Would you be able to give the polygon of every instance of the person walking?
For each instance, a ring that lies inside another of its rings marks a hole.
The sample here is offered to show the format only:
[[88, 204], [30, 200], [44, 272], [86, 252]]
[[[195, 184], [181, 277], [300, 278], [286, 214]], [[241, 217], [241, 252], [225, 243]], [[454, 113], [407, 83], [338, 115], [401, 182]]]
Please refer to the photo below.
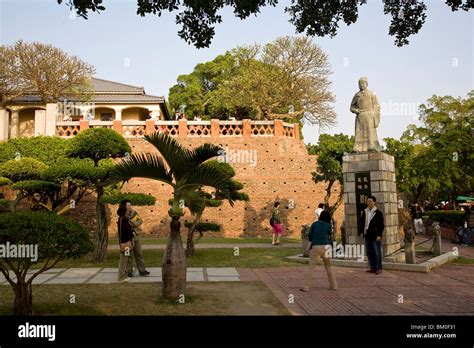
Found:
[[[140, 236], [141, 230], [140, 226], [142, 225], [143, 221], [135, 209], [133, 209], [131, 202], [127, 200], [122, 201], [126, 208], [126, 217], [128, 218], [133, 231], [134, 241], [132, 250], [137, 269], [138, 269], [140, 276], [146, 276], [150, 274], [146, 269], [142, 251]], [[128, 277], [133, 277], [133, 263], [132, 258], [129, 258], [127, 265], [127, 273]]]
[[119, 217], [117, 222], [119, 239], [120, 251], [120, 255], [118, 271], [118, 282], [127, 282], [131, 280], [131, 277], [128, 276], [127, 267], [128, 262], [133, 248], [133, 232], [132, 227], [129, 220], [126, 216], [127, 209], [125, 204], [120, 204], [117, 213]]
[[371, 273], [380, 274], [382, 271], [382, 236], [384, 229], [384, 219], [383, 214], [376, 206], [376, 198], [370, 195], [367, 199], [367, 208], [363, 210], [360, 218], [361, 220], [359, 224], [362, 228], [358, 233], [363, 235], [365, 239], [365, 246], [370, 268], [367, 272]]
[[470, 240], [471, 238], [474, 234], [474, 221], [470, 207], [466, 206], [464, 208], [464, 218], [463, 216], [464, 223], [463, 228], [464, 226], [463, 241], [463, 245], [465, 246], [469, 246]]
[[411, 213], [416, 234], [422, 234], [424, 231], [424, 227], [422, 219], [423, 210], [419, 204], [418, 202], [414, 202], [414, 203], [411, 208]]
[[280, 239], [280, 235], [281, 237], [283, 231], [281, 221], [279, 214], [279, 208], [280, 204], [279, 202], [275, 202], [273, 207], [272, 210], [272, 215], [270, 221], [270, 226], [271, 224], [273, 230], [272, 239], [272, 245], [281, 245]]
[[316, 220], [314, 221], [318, 221], [321, 213], [324, 209], [324, 205], [323, 203], [319, 203], [318, 206], [319, 207], [315, 209], [315, 214]]
[[331, 217], [328, 211], [322, 211], [320, 215], [319, 220], [314, 222], [311, 227], [308, 237], [310, 241], [309, 264], [304, 283], [304, 286], [300, 290], [304, 292], [308, 292], [311, 286], [314, 269], [320, 258], [322, 258], [325, 266], [331, 290], [337, 290], [337, 284], [335, 276], [331, 268], [330, 262], [330, 257], [327, 252], [327, 246], [330, 246], [331, 224]]

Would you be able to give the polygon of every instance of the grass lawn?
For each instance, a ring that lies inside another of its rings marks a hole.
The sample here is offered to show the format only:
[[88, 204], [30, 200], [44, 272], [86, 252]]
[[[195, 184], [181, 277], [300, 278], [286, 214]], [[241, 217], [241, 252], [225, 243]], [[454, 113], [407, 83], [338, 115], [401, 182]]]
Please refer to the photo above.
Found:
[[[234, 256], [234, 248], [202, 249], [196, 251], [197, 255], [187, 258], [187, 267], [239, 267], [248, 268], [277, 267], [294, 266], [298, 264], [288, 260], [284, 257], [297, 254], [299, 250], [288, 248], [284, 248], [275, 246], [274, 248], [258, 249], [260, 248], [250, 249], [239, 249], [239, 256]], [[57, 264], [55, 267], [63, 268], [74, 267], [118, 267], [119, 255], [119, 250], [108, 251], [107, 261], [99, 264], [95, 264], [91, 262], [92, 257], [89, 255], [77, 260], [65, 260]], [[144, 257], [146, 265], [153, 267], [161, 267], [164, 250], [143, 250]], [[41, 267], [40, 263], [33, 268]]]
[[[258, 282], [223, 283], [195, 283], [187, 286], [187, 292], [184, 304], [172, 304], [160, 298], [161, 289], [159, 284], [153, 283], [129, 284], [115, 284], [37, 285], [33, 285], [33, 310], [36, 315], [136, 315], [144, 316], [149, 315], [290, 315], [284, 307], [265, 285]], [[0, 286], [0, 315], [12, 315], [14, 295], [12, 289], [8, 286]], [[76, 304], [69, 304], [70, 294], [75, 294]]]
[[[271, 244], [272, 240], [273, 239], [265, 237], [263, 238], [254, 237], [236, 238], [212, 237], [204, 237], [199, 240], [198, 244], [202, 244], [206, 243], [211, 244], [238, 244], [253, 243]], [[154, 238], [142, 237], [141, 240], [142, 244], [152, 245], [161, 244], [166, 244], [168, 239], [166, 238]], [[301, 243], [301, 239], [287, 238], [281, 238], [281, 243]], [[109, 238], [109, 245], [117, 244], [117, 238]], [[186, 238], [184, 235], [182, 238], [184, 243]]]
[[465, 256], [460, 256], [455, 260], [451, 261], [451, 263], [460, 264], [474, 265], [474, 260], [473, 258], [463, 257]]

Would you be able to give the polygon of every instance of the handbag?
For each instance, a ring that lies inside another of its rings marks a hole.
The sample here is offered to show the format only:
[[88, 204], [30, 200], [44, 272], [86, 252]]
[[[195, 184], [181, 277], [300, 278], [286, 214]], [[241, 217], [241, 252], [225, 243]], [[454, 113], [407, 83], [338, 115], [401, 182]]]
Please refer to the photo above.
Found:
[[127, 251], [127, 250], [130, 251], [133, 249], [133, 244], [132, 240], [129, 241], [125, 243], [120, 243], [121, 237], [121, 222], [119, 219], [118, 226], [119, 238], [120, 252], [123, 253]]

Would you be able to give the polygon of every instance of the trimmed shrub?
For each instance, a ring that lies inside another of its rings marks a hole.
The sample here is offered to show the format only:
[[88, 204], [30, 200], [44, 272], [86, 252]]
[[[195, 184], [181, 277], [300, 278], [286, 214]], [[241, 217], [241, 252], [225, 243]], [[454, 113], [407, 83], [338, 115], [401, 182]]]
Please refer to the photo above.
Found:
[[37, 180], [27, 180], [25, 181], [18, 182], [12, 185], [12, 189], [16, 190], [20, 190], [29, 194], [32, 194], [38, 192], [44, 192], [49, 193], [54, 192], [58, 192], [61, 190], [61, 186], [52, 182]]
[[66, 155], [68, 140], [58, 137], [53, 137], [37, 136], [39, 137], [23, 138], [16, 138], [8, 140], [6, 143], [0, 144], [0, 164], [16, 158], [17, 155], [34, 158], [48, 165], [51, 165], [62, 162], [67, 157]]
[[119, 204], [123, 200], [129, 200], [132, 205], [141, 206], [150, 206], [155, 204], [156, 200], [155, 196], [137, 193], [133, 193], [119, 192], [103, 196], [99, 201], [103, 204]]
[[14, 182], [25, 180], [37, 180], [41, 178], [42, 174], [48, 167], [47, 165], [40, 161], [36, 159], [28, 157], [21, 157], [20, 159], [16, 159], [10, 160], [4, 163], [0, 167], [0, 175], [9, 179]]
[[[49, 212], [13, 212], [0, 214], [0, 244], [31, 246], [37, 249], [37, 255], [29, 255], [29, 257], [17, 257], [20, 255], [4, 256], [0, 265], [0, 269], [15, 292], [14, 309], [15, 315], [32, 315], [32, 282], [38, 275], [55, 266], [58, 261], [65, 259], [73, 259], [81, 257], [92, 251], [93, 247], [88, 231], [81, 225], [73, 221]], [[42, 262], [41, 268], [28, 272], [29, 268], [37, 261]], [[16, 278], [12, 277], [12, 273], [18, 276]]]
[[9, 207], [9, 202], [8, 200], [4, 198], [0, 198], [0, 207], [1, 209], [5, 209]]
[[98, 167], [95, 167], [91, 161], [79, 160], [81, 161], [74, 162], [70, 164], [64, 163], [65, 164], [60, 164], [50, 167], [44, 171], [42, 176], [43, 180], [59, 183], [62, 183], [66, 181], [70, 181], [80, 187], [85, 187], [90, 186], [99, 180], [104, 181], [108, 180], [110, 171], [113, 170], [113, 163], [110, 161], [102, 161]]
[[0, 187], [3, 186], [9, 185], [11, 184], [11, 180], [5, 177], [0, 177]]
[[85, 158], [90, 158], [96, 163], [103, 159], [112, 158], [124, 157], [126, 153], [131, 153], [131, 148], [125, 138], [113, 130], [105, 128], [91, 128], [80, 133], [70, 140], [69, 147], [66, 154], [70, 157]]
[[[206, 222], [199, 222], [195, 227], [195, 231], [202, 232], [210, 231], [214, 232], [218, 232], [221, 231], [221, 227], [219, 224]], [[194, 223], [190, 222], [185, 222], [185, 227], [189, 229], [192, 225]]]
[[464, 213], [463, 211], [455, 210], [452, 210], [448, 211], [428, 211], [424, 213], [428, 216], [428, 220], [436, 221], [446, 225], [459, 226], [463, 225], [464, 221], [463, 216], [464, 218]]

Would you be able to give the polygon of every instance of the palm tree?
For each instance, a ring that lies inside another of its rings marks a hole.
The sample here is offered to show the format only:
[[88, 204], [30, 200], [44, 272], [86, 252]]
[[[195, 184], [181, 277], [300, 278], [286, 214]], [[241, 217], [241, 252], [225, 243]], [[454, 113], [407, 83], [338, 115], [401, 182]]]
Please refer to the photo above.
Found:
[[157, 149], [159, 153], [140, 153], [129, 156], [116, 166], [113, 176], [120, 180], [128, 180], [134, 177], [148, 178], [166, 183], [173, 187], [173, 195], [168, 213], [172, 220], [170, 224], [170, 235], [164, 255], [162, 268], [163, 280], [162, 293], [164, 298], [174, 300], [185, 293], [186, 281], [186, 260], [180, 234], [180, 219], [184, 214], [184, 209], [187, 205], [192, 213], [201, 210], [205, 203], [205, 198], [201, 193], [201, 187], [211, 187], [226, 195], [232, 205], [233, 201], [230, 195], [230, 189], [231, 183], [227, 176], [206, 161], [219, 155], [222, 151], [221, 147], [211, 144], [204, 144], [194, 149], [185, 149], [176, 139], [162, 133], [157, 132], [150, 135], [145, 135], [145, 139]]

